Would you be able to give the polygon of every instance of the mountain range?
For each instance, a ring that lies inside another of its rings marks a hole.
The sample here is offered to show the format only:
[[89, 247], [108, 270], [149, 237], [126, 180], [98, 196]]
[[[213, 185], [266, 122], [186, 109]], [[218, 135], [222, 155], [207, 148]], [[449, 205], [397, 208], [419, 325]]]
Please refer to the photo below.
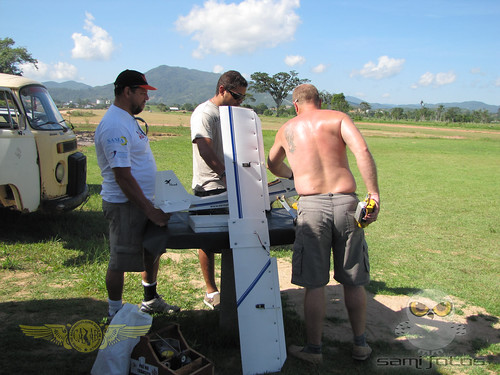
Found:
[[[214, 95], [219, 74], [180, 67], [162, 65], [145, 72], [150, 84], [158, 89], [148, 92], [151, 103], [163, 103], [169, 106], [174, 106], [189, 103], [196, 105], [210, 98]], [[94, 103], [98, 99], [111, 101], [114, 97], [112, 82], [106, 85], [93, 87], [80, 82], [70, 81], [59, 83], [52, 81], [43, 82], [56, 102], [76, 102], [87, 100]], [[472, 111], [483, 109], [495, 113], [499, 110], [499, 106], [491, 105], [476, 101], [468, 101], [457, 103], [448, 103], [426, 104], [426, 108], [435, 108], [442, 104], [445, 108], [455, 107]], [[387, 109], [398, 107], [409, 109], [415, 109], [420, 108], [420, 104], [397, 105], [391, 104], [369, 103], [372, 109]], [[276, 106], [270, 94], [252, 93], [255, 100], [252, 105], [263, 103], [270, 107]], [[346, 100], [353, 106], [357, 106], [365, 100], [350, 96], [346, 96]]]

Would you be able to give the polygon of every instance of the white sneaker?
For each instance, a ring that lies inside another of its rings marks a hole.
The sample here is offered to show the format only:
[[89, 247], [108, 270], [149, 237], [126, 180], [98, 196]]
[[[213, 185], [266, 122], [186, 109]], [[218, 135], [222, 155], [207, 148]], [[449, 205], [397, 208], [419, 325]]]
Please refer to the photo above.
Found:
[[207, 293], [206, 295], [205, 293], [204, 300], [204, 304], [210, 308], [211, 310], [218, 309], [220, 304], [220, 293], [218, 292], [216, 292], [213, 297], [208, 297]]
[[363, 361], [369, 358], [372, 352], [372, 350], [368, 345], [366, 346], [360, 346], [354, 345], [353, 348], [352, 354], [352, 358], [356, 359], [357, 360]]
[[166, 303], [161, 296], [158, 295], [157, 297], [149, 301], [143, 301], [140, 309], [144, 312], [149, 314], [158, 313], [167, 313], [167, 314], [179, 312], [180, 311], [180, 307]]

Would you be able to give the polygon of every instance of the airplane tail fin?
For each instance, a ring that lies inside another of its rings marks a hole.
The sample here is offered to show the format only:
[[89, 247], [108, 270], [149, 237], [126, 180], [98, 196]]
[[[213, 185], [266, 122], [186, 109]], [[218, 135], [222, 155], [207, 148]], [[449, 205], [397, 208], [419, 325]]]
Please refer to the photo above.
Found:
[[164, 171], [158, 171], [156, 175], [155, 188], [155, 206], [161, 209], [165, 212], [169, 213], [188, 210], [191, 205], [192, 195], [188, 193], [178, 178], [172, 170], [168, 170]]

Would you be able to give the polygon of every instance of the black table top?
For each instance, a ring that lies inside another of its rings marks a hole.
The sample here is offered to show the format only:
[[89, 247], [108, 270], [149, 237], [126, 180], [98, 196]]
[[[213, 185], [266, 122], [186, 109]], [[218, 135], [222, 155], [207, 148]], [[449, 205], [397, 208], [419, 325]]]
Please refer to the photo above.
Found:
[[[167, 227], [160, 227], [153, 224], [149, 223], [144, 236], [143, 246], [150, 252], [156, 254], [161, 254], [167, 249], [189, 249], [198, 248], [219, 250], [229, 248], [229, 233], [227, 230], [220, 232], [207, 232], [197, 233], [192, 230], [189, 224], [189, 212], [177, 212], [172, 214]], [[274, 208], [266, 213], [268, 224], [271, 246], [293, 244], [295, 237], [295, 227], [292, 218], [284, 208]]]

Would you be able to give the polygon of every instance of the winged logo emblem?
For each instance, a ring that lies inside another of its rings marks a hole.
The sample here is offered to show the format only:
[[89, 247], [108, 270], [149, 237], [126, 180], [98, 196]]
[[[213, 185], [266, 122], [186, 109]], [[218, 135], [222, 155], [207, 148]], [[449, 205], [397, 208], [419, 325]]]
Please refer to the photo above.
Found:
[[42, 326], [37, 326], [19, 325], [21, 330], [25, 335], [33, 338], [46, 340], [57, 345], [62, 346], [66, 349], [75, 349], [81, 352], [90, 352], [98, 349], [104, 349], [126, 339], [133, 339], [145, 335], [150, 330], [150, 325], [130, 326], [123, 324], [100, 325], [90, 320], [81, 320], [72, 325], [70, 324], [45, 324]]
[[133, 339], [145, 335], [149, 331], [150, 325], [134, 326], [128, 326], [124, 324], [116, 324], [114, 325], [109, 325], [106, 330], [105, 334], [99, 349], [104, 349], [108, 346], [113, 345], [120, 341], [127, 339]]
[[22, 332], [27, 336], [46, 340], [63, 347], [67, 349], [72, 349], [69, 340], [69, 329], [72, 325], [54, 324], [46, 324], [42, 326], [32, 326], [20, 325]]

